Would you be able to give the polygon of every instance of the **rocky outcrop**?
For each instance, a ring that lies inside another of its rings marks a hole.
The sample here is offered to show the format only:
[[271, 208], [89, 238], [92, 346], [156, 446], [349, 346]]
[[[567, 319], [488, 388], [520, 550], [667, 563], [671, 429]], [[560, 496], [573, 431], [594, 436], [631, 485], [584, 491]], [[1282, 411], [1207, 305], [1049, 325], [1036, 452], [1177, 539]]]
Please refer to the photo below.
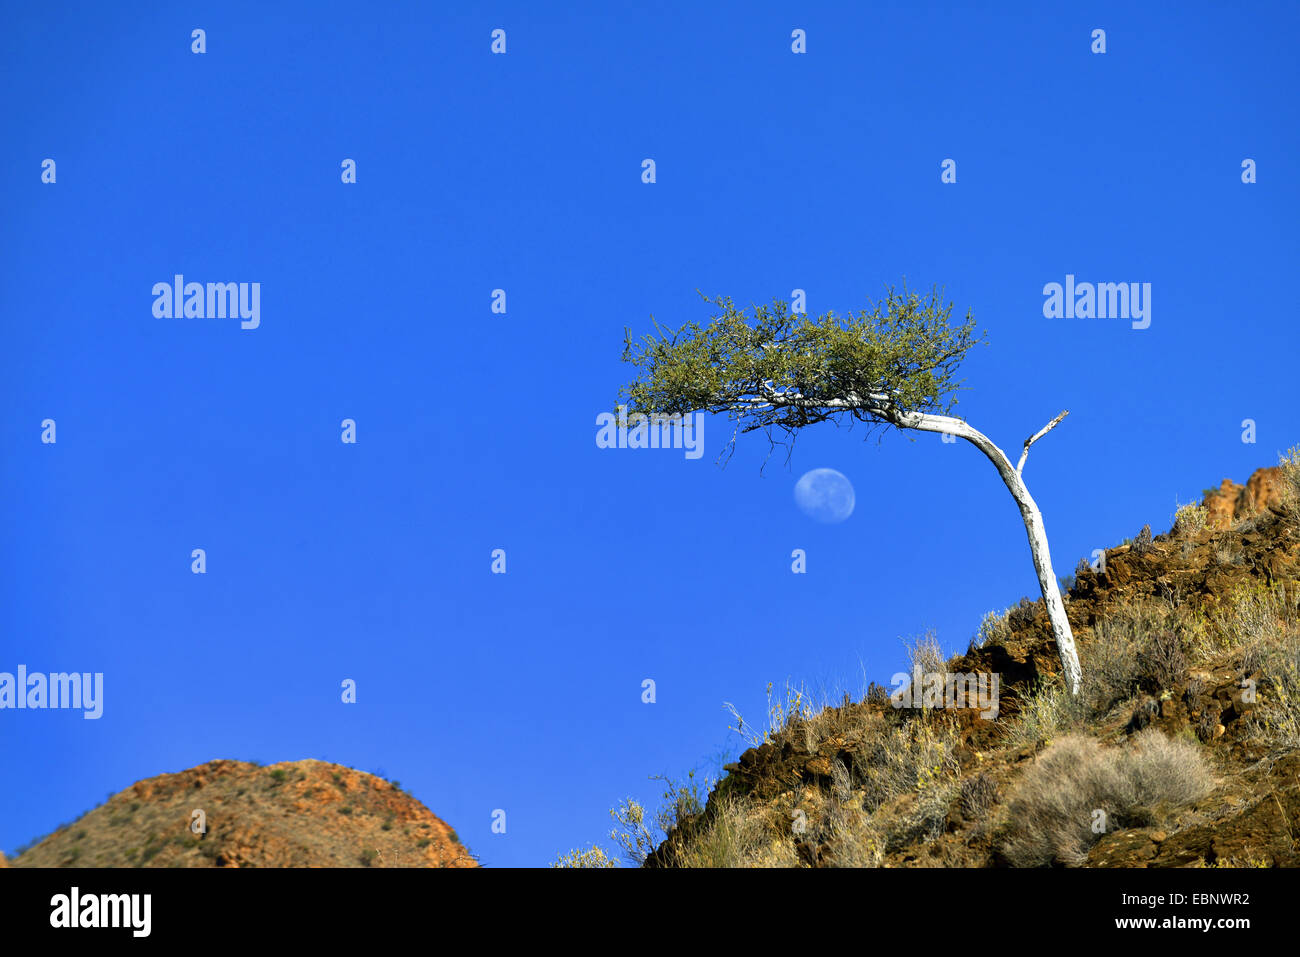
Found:
[[1207, 525], [1212, 528], [1225, 529], [1237, 521], [1263, 511], [1270, 506], [1280, 505], [1283, 497], [1284, 477], [1279, 467], [1269, 467], [1256, 470], [1244, 486], [1227, 479], [1222, 480], [1219, 489], [1208, 492], [1202, 502], [1207, 510]]

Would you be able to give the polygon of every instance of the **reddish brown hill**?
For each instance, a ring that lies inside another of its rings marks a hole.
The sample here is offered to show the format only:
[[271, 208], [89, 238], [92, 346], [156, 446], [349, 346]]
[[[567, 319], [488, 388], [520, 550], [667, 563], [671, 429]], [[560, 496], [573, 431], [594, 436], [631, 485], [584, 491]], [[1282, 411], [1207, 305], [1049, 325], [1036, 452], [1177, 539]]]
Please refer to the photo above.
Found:
[[[164, 774], [138, 782], [8, 862], [15, 867], [149, 866], [216, 867], [471, 867], [478, 866], [451, 828], [410, 795], [382, 778], [330, 763], [307, 760], [263, 766], [234, 760], [216, 760], [179, 773]], [[196, 834], [190, 830], [197, 809], [206, 817], [206, 833]]]

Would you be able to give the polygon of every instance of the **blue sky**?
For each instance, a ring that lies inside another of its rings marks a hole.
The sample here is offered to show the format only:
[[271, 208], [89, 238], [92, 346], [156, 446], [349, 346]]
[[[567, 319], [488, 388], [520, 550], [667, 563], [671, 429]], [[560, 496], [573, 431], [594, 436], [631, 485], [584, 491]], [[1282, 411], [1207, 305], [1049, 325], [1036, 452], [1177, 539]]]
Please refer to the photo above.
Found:
[[[990, 341], [969, 357], [959, 412], [1009, 450], [1066, 407], [1072, 415], [1031, 453], [1025, 476], [1044, 513], [1058, 574], [1150, 524], [1167, 530], [1175, 507], [1227, 476], [1240, 481], [1300, 440], [1294, 374], [1298, 130], [1293, 5], [931, 4], [528, 5], [396, 4], [392, 13], [352, 4], [49, 5], [8, 7], [0, 37], [0, 262], [0, 670], [104, 672], [104, 717], [92, 722], [71, 711], [0, 711], [0, 779], [1, 847], [10, 850], [139, 779], [215, 759], [326, 759], [398, 778], [491, 865], [539, 865], [608, 835], [609, 809], [625, 796], [654, 800], [654, 773], [680, 774], [738, 749], [723, 701], [761, 722], [768, 681], [856, 691], [899, 670], [903, 640], [933, 629], [946, 650], [964, 649], [984, 612], [1037, 593], [1023, 526], [995, 471], [970, 445], [819, 427], [801, 436], [788, 466], [755, 434], [719, 469], [724, 421], [705, 422], [705, 452], [597, 449], [595, 422], [631, 371], [619, 362], [623, 329], [708, 318], [695, 290], [760, 303], [804, 288], [810, 313], [862, 309], [891, 283], [942, 284], [960, 314], [970, 308]], [[152, 287], [178, 273], [198, 282], [260, 282], [260, 322], [154, 317]], [[1152, 323], [1043, 317], [1044, 284], [1077, 280], [1151, 283]], [[818, 525], [794, 507], [793, 483], [816, 467], [838, 468], [854, 483], [858, 506], [845, 523]], [[791, 574], [792, 549], [807, 551], [808, 573]], [[491, 574], [492, 549], [506, 549], [507, 574]], [[339, 701], [344, 678], [358, 682], [357, 704]], [[791, 53], [793, 29], [807, 30], [807, 54]], [[356, 420], [357, 443], [340, 442], [342, 419]], [[206, 549], [207, 573], [191, 573], [193, 548]], [[191, 53], [192, 29], [206, 30], [207, 53]], [[1258, 183], [1241, 182], [1243, 159], [1257, 161]], [[1106, 29], [1106, 53], [1090, 53], [1093, 29]], [[506, 54], [489, 51], [494, 28], [506, 30]], [[345, 158], [357, 161], [357, 183], [340, 182]], [[57, 443], [40, 442], [45, 418], [56, 420]], [[656, 681], [657, 702], [641, 703], [643, 679]], [[641, 182], [644, 158], [656, 160], [656, 183]]]

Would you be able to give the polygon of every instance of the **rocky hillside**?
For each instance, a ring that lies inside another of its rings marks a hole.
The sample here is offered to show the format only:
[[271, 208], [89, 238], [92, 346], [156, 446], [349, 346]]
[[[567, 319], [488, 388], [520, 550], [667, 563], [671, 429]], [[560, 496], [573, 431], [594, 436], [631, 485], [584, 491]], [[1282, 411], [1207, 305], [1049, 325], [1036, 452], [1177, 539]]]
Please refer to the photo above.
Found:
[[645, 857], [646, 866], [1300, 866], [1300, 464], [1295, 454], [1279, 468], [1261, 469], [1243, 486], [1226, 480], [1197, 507], [1182, 508], [1171, 532], [1153, 537], [1148, 529], [1106, 552], [1104, 567], [1080, 565], [1065, 601], [1086, 677], [1079, 697], [1069, 696], [1058, 679], [1059, 661], [1043, 603], [1025, 599], [1002, 615], [989, 615], [966, 653], [945, 661], [933, 640], [918, 642], [899, 672], [1000, 676], [999, 707], [991, 717], [958, 685], [948, 703], [926, 708], [894, 707], [893, 690], [874, 685], [862, 699], [814, 710], [797, 691], [773, 705], [771, 726], [715, 784], [704, 802], [683, 789], [660, 816], [668, 836]]
[[[14, 867], [468, 867], [478, 866], [452, 829], [411, 796], [383, 778], [322, 761], [307, 760], [263, 766], [234, 760], [217, 760], [180, 772], [143, 779], [6, 863]], [[206, 831], [194, 834], [195, 810], [202, 810]]]

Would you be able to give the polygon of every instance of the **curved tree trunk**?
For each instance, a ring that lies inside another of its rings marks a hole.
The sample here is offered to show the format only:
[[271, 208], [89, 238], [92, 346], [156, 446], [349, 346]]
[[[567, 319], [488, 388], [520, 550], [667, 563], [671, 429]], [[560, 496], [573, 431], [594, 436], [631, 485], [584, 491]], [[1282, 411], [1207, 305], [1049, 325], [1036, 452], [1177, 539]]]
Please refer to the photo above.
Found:
[[1071, 628], [1065, 610], [1051, 562], [1047, 538], [1041, 513], [1023, 480], [1021, 472], [1030, 445], [1053, 427], [1064, 417], [1064, 413], [1025, 443], [1025, 453], [1018, 467], [1012, 465], [1003, 451], [984, 435], [960, 419], [929, 414], [894, 412], [889, 419], [899, 426], [924, 431], [947, 433], [962, 437], [977, 447], [995, 466], [1019, 507], [1026, 530], [1037, 575], [1059, 653], [1065, 679], [1071, 695], [1077, 694], [1081, 678], [1081, 670]]

